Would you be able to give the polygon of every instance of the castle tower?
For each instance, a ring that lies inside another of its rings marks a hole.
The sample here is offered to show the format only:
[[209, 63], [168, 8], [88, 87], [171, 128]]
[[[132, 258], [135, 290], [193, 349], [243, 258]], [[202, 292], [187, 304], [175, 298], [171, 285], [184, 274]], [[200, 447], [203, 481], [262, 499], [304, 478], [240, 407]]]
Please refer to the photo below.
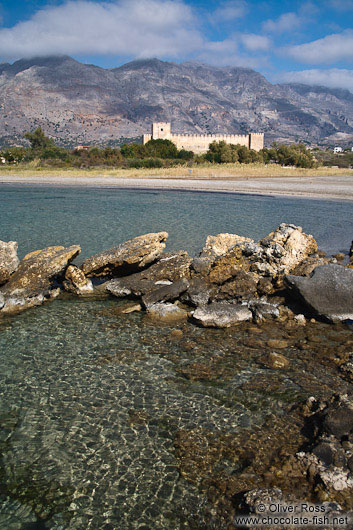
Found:
[[250, 133], [249, 136], [249, 147], [250, 149], [254, 149], [255, 151], [259, 151], [264, 148], [264, 134], [262, 133]]
[[170, 139], [171, 133], [171, 123], [163, 122], [152, 123], [152, 139]]

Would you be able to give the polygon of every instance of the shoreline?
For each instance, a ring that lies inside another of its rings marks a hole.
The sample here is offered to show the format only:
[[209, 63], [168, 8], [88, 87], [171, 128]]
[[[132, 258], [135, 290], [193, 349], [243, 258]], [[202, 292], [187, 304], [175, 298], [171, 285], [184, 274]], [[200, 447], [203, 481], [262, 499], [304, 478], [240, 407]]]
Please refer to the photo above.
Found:
[[0, 184], [60, 187], [82, 187], [113, 188], [170, 191], [184, 191], [230, 193], [235, 193], [251, 195], [262, 195], [280, 197], [353, 201], [353, 179], [352, 175], [330, 176], [292, 176], [284, 177], [280, 176], [262, 177], [196, 177], [160, 177], [156, 175], [136, 177], [122, 177], [102, 174], [89, 176], [87, 175], [75, 176], [62, 174], [53, 176], [47, 175], [30, 175], [26, 176], [14, 175], [0, 175]]

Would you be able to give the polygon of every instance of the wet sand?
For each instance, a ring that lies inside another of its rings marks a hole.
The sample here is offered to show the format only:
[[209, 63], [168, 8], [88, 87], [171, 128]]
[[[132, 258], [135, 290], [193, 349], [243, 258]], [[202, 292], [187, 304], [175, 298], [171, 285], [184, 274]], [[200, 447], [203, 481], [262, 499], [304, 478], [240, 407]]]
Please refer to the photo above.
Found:
[[239, 177], [209, 178], [167, 177], [145, 176], [140, 178], [132, 177], [127, 178], [107, 175], [89, 175], [75, 176], [63, 174], [59, 176], [31, 175], [26, 176], [16, 175], [0, 175], [0, 183], [5, 184], [60, 186], [106, 187], [139, 189], [155, 189], [220, 192], [268, 195], [302, 197], [324, 199], [353, 200], [353, 177], [349, 175], [336, 176], [294, 177]]

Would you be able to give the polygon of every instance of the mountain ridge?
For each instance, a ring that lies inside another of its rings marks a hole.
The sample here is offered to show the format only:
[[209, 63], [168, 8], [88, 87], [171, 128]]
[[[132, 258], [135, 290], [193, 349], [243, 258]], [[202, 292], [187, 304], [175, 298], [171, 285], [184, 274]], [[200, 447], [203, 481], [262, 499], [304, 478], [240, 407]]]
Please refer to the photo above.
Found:
[[66, 55], [20, 59], [12, 64], [4, 63], [0, 65], [0, 141], [3, 145], [7, 143], [23, 143], [23, 132], [40, 126], [60, 144], [71, 146], [82, 143], [104, 145], [111, 145], [129, 137], [136, 137], [150, 130], [152, 121], [171, 121], [173, 132], [198, 133], [233, 133], [264, 132], [267, 145], [275, 140], [287, 142], [304, 141], [323, 145], [339, 141], [348, 143], [353, 140], [353, 94], [346, 90], [292, 83], [272, 84], [260, 73], [245, 67], [216, 67], [201, 63], [178, 63], [162, 61], [156, 58], [135, 60], [115, 68], [106, 69], [95, 65], [86, 65]]

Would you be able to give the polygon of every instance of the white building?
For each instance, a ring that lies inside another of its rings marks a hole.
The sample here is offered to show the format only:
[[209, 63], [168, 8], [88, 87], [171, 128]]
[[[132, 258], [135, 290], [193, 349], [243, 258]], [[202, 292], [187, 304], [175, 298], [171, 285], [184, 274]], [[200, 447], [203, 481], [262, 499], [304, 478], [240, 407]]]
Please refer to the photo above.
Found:
[[335, 147], [333, 151], [335, 152], [333, 153], [341, 153], [343, 152], [343, 148], [341, 147]]

